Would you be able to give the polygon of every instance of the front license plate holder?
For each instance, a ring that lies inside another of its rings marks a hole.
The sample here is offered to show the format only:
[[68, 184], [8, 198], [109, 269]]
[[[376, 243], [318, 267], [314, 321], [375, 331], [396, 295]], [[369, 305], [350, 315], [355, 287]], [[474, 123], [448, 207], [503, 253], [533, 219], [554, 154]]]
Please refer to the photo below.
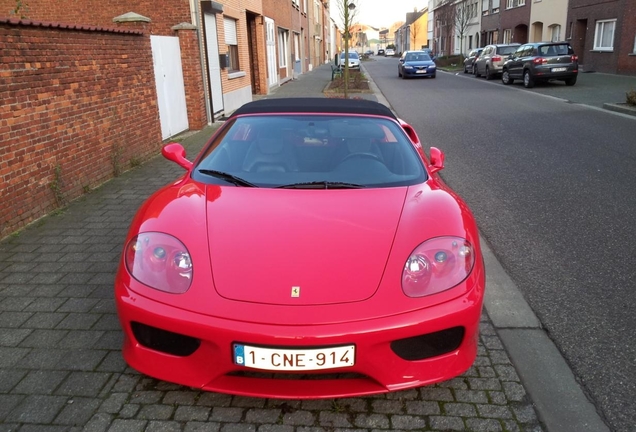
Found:
[[417, 70], [416, 73], [418, 74], [422, 74], [426, 73], [426, 70]]
[[255, 369], [271, 371], [311, 371], [350, 367], [355, 365], [355, 345], [349, 345], [315, 348], [287, 348], [263, 347], [233, 343], [233, 360], [236, 365]]

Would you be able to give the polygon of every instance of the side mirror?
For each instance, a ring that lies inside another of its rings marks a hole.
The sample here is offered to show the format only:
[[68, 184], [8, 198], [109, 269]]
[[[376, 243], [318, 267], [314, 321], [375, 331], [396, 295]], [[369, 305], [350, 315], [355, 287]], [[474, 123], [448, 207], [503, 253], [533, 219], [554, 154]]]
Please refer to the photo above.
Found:
[[432, 174], [438, 172], [444, 168], [444, 162], [445, 156], [442, 151], [435, 147], [430, 147], [430, 162], [429, 169]]
[[183, 168], [189, 171], [192, 169], [193, 163], [186, 159], [186, 152], [184, 148], [181, 144], [177, 143], [169, 143], [162, 148], [162, 155], [167, 159], [176, 163]]
[[404, 59], [399, 59], [400, 64], [401, 63], [404, 63]]

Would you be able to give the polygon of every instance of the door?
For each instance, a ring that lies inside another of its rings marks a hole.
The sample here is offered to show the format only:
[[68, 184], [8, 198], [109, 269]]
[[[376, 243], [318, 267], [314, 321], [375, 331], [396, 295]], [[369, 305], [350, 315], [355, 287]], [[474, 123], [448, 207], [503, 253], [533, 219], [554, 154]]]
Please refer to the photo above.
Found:
[[221, 113], [224, 109], [219, 54], [216, 19], [216, 15], [211, 13], [204, 12], [205, 30], [206, 52], [208, 60], [208, 75], [210, 87], [212, 110], [213, 114]]
[[279, 81], [276, 54], [276, 34], [275, 23], [273, 19], [265, 17], [266, 37], [266, 56], [267, 60], [268, 82], [268, 88], [277, 85]]
[[164, 140], [189, 128], [180, 50], [179, 38], [170, 36], [151, 36], [151, 46], [160, 120], [162, 137]]
[[523, 70], [524, 64], [526, 57], [532, 53], [533, 49], [533, 45], [523, 45], [517, 49], [513, 55], [513, 59], [507, 65], [510, 77], [517, 79], [521, 79], [523, 75]]
[[294, 46], [294, 52], [292, 56], [293, 60], [294, 76], [296, 77], [302, 73], [301, 60], [300, 34], [293, 32]]

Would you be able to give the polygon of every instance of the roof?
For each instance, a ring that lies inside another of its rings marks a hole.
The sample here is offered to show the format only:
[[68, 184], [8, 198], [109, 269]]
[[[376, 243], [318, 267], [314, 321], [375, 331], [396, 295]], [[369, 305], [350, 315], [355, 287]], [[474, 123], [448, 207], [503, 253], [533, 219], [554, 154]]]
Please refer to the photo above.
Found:
[[233, 113], [231, 117], [248, 114], [275, 113], [324, 113], [347, 114], [357, 114], [383, 116], [396, 119], [395, 114], [386, 106], [377, 102], [359, 99], [310, 98], [274, 98], [270, 99], [263, 99], [247, 103], [242, 106]]

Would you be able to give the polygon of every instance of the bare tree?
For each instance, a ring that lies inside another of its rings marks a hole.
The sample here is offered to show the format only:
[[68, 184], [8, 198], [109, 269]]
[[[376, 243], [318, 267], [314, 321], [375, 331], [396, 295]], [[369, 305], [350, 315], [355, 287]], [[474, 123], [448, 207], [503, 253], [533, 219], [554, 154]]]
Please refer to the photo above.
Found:
[[[339, 66], [343, 68], [344, 90], [344, 98], [348, 98], [349, 74], [349, 50], [351, 39], [351, 27], [354, 22], [357, 12], [355, 3], [351, 0], [338, 0], [338, 6], [340, 11], [343, 24], [344, 55], [344, 65]], [[340, 54], [339, 52], [337, 58], [340, 59]]]
[[456, 32], [460, 39], [460, 54], [463, 54], [463, 43], [469, 24], [471, 18], [470, 13], [469, 5], [467, 0], [460, 0], [456, 5], [455, 17], [454, 21]]
[[420, 34], [420, 27], [419, 20], [415, 20], [411, 25], [410, 28], [410, 32], [412, 36], [413, 44], [413, 45], [412, 49], [417, 50], [415, 49], [419, 49], [419, 48], [415, 46], [417, 38], [417, 35]]
[[[358, 13], [358, 5], [352, 0], [336, 0], [339, 12], [338, 18], [342, 19], [343, 29], [347, 25], [352, 26], [355, 21]], [[352, 3], [355, 7], [351, 7]], [[346, 19], [347, 23], [344, 23]]]
[[434, 15], [436, 22], [436, 26], [440, 29], [440, 33], [442, 38], [442, 50], [444, 55], [448, 55], [451, 53], [452, 41], [455, 30], [455, 18], [457, 9], [454, 4], [456, 0], [442, 0], [439, 5], [434, 11]]

